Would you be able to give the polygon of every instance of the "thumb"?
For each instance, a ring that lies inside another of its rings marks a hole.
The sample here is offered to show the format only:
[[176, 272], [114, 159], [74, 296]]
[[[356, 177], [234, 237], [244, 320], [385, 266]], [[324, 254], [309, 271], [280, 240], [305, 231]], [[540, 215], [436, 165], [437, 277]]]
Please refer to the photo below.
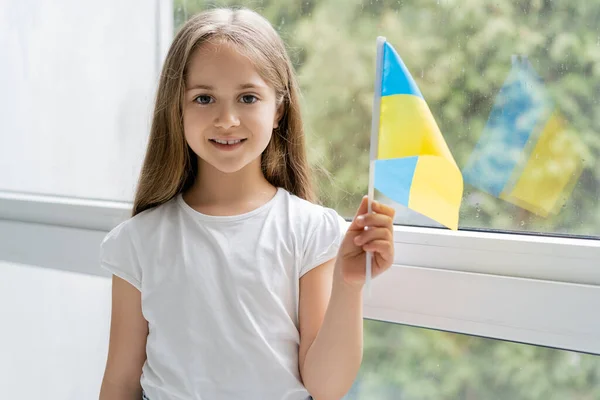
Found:
[[360, 226], [359, 226], [357, 222], [357, 218], [358, 216], [366, 214], [368, 211], [368, 196], [364, 195], [358, 209], [348, 230], [360, 230], [364, 229]]

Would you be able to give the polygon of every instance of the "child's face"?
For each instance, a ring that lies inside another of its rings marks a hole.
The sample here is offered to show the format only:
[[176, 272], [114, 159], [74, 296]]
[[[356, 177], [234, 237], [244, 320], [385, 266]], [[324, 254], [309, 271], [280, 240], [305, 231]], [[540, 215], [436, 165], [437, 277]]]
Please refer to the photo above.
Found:
[[260, 165], [260, 157], [270, 141], [273, 130], [280, 116], [276, 103], [275, 90], [264, 81], [250, 61], [239, 53], [233, 45], [224, 42], [220, 43], [205, 43], [192, 54], [189, 63], [185, 95], [183, 101], [183, 119], [185, 138], [192, 150], [204, 161], [226, 174], [236, 172], [253, 163]]

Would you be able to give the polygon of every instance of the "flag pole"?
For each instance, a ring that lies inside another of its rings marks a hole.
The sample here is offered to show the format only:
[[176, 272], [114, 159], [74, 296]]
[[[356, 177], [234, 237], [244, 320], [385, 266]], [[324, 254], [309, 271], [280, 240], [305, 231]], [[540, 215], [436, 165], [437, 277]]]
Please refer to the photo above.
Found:
[[[385, 37], [378, 36], [376, 42], [376, 69], [372, 113], [369, 172], [368, 191], [368, 213], [372, 213], [372, 204], [374, 197], [374, 184], [375, 162], [377, 158], [380, 111], [382, 80], [384, 43], [386, 42]], [[368, 297], [371, 293], [372, 265], [372, 260], [373, 256], [372, 252], [366, 252], [366, 276], [365, 283]]]

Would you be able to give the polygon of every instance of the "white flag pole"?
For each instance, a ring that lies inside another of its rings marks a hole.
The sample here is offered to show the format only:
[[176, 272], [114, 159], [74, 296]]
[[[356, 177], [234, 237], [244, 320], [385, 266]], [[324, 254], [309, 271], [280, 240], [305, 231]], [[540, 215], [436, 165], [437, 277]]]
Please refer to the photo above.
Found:
[[[379, 36], [376, 42], [376, 69], [372, 113], [371, 137], [370, 146], [369, 180], [368, 185], [368, 213], [372, 213], [372, 204], [374, 197], [374, 181], [375, 163], [378, 153], [378, 140], [380, 117], [380, 107], [381, 99], [383, 60], [384, 44], [386, 41], [385, 37]], [[366, 256], [366, 282], [367, 296], [370, 296], [371, 292], [372, 266], [373, 253], [367, 251]]]

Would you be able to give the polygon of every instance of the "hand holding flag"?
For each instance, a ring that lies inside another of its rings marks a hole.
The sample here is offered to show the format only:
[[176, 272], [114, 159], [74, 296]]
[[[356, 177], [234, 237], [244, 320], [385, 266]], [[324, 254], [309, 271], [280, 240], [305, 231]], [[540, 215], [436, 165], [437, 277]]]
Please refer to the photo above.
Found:
[[364, 259], [366, 252], [371, 252], [373, 256], [373, 277], [381, 274], [392, 265], [394, 256], [393, 227], [394, 209], [377, 201], [372, 204], [373, 213], [368, 213], [368, 198], [364, 196], [354, 218], [341, 244], [337, 259], [336, 272], [339, 276], [337, 280], [351, 287], [360, 289], [365, 284], [366, 278]]

